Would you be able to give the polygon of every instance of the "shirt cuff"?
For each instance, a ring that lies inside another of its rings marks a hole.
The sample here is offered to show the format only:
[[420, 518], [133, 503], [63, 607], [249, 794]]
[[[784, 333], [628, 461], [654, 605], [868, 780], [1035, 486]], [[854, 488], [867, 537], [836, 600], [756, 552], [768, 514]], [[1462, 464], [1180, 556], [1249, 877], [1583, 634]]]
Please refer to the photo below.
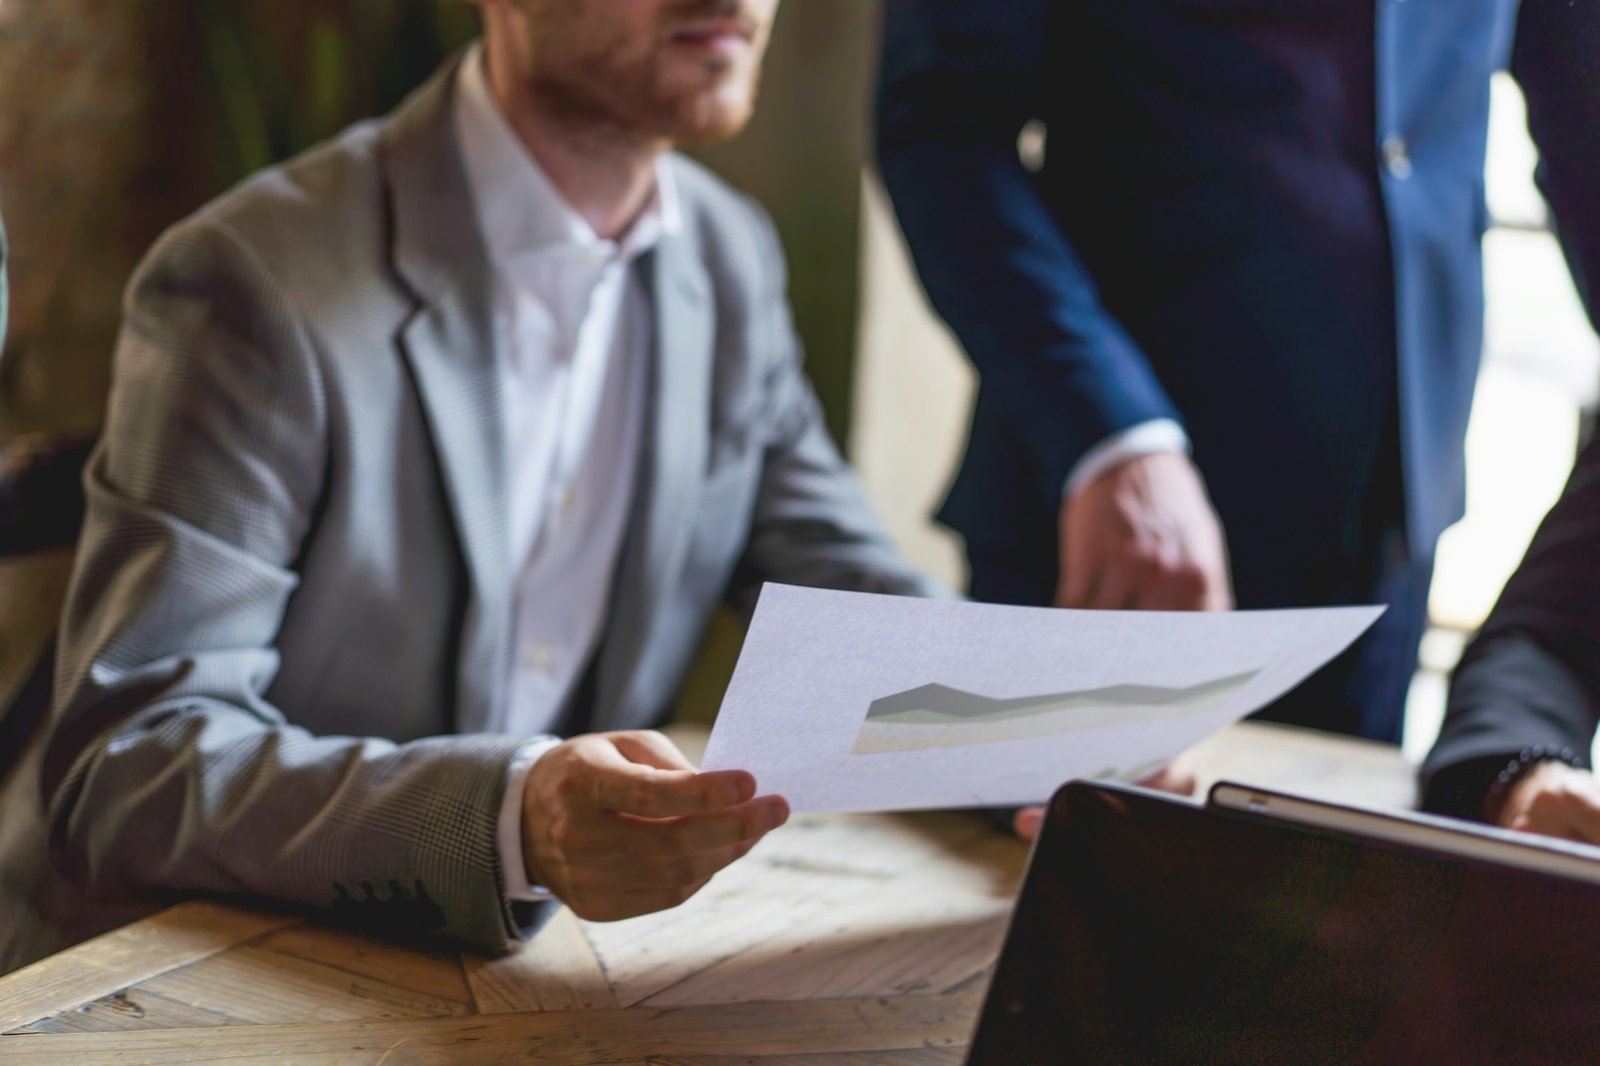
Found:
[[522, 843], [522, 802], [527, 776], [538, 759], [562, 742], [559, 737], [544, 737], [531, 741], [517, 750], [508, 766], [504, 796], [498, 817], [497, 844], [501, 862], [504, 894], [508, 900], [520, 902], [538, 902], [555, 898], [549, 889], [531, 884], [528, 878]]
[[1168, 452], [1187, 454], [1190, 450], [1190, 442], [1184, 429], [1173, 419], [1161, 418], [1142, 422], [1112, 435], [1089, 449], [1071, 470], [1064, 487], [1063, 498], [1069, 498], [1105, 473], [1132, 459], [1147, 455]]

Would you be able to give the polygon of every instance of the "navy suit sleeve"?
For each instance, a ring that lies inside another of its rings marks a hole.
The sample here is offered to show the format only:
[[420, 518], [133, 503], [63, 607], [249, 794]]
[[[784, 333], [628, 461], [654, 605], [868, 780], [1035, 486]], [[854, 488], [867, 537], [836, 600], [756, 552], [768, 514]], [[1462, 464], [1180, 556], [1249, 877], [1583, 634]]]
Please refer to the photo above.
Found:
[[[1153, 418], [1179, 418], [1142, 351], [1102, 304], [1092, 275], [1061, 232], [1019, 156], [1016, 141], [1038, 101], [1047, 0], [887, 0], [877, 103], [877, 144], [881, 170], [927, 294], [977, 366], [986, 399], [1001, 409], [1043, 476], [1060, 484], [1087, 450], [1115, 432]], [[1056, 131], [1054, 151], [1071, 151], [1070, 132]]]
[[1511, 68], [1527, 99], [1529, 129], [1540, 151], [1539, 185], [1554, 211], [1558, 233], [1592, 323], [1600, 330], [1600, 198], [1595, 195], [1596, 174], [1600, 174], [1600, 0], [1522, 0]]
[[1482, 817], [1482, 802], [1496, 773], [1524, 747], [1570, 748], [1579, 764], [1586, 765], [1600, 713], [1600, 439], [1584, 452], [1559, 502], [1545, 520], [1481, 632], [1468, 649], [1452, 681], [1445, 722], [1439, 738], [1423, 767], [1425, 808], [1464, 817]]

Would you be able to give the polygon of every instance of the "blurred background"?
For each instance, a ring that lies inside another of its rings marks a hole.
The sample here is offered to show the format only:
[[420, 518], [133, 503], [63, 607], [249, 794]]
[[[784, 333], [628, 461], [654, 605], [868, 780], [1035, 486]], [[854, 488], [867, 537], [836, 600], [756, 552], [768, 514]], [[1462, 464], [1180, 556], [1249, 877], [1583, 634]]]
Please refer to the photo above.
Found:
[[[476, 31], [473, 12], [454, 0], [0, 0], [0, 205], [11, 239], [12, 323], [0, 366], [0, 697], [3, 702], [55, 623], [75, 526], [74, 461], [99, 424], [122, 289], [135, 263], [161, 230], [246, 174], [327, 137], [353, 120], [385, 112]], [[797, 322], [831, 426], [859, 468], [894, 537], [910, 556], [956, 588], [964, 584], [959, 545], [929, 520], [963, 445], [972, 377], [952, 339], [927, 309], [868, 159], [867, 121], [878, 6], [867, 0], [807, 0], [782, 7], [756, 121], [740, 139], [703, 155], [708, 164], [768, 205], [786, 241]], [[1469, 440], [1469, 515], [1445, 537], [1432, 596], [1433, 624], [1412, 693], [1405, 747], [1415, 757], [1426, 751], [1442, 715], [1444, 679], [1470, 633], [1481, 621], [1565, 479], [1600, 378], [1600, 347], [1579, 307], [1532, 176], [1535, 161], [1515, 84], [1502, 76], [1495, 84], [1488, 187], [1495, 224], [1487, 243], [1489, 338]], [[715, 622], [680, 713], [706, 721], [714, 712], [739, 642], [737, 626], [726, 617]], [[1070, 131], [1033, 131], [1033, 137], [1070, 137]]]

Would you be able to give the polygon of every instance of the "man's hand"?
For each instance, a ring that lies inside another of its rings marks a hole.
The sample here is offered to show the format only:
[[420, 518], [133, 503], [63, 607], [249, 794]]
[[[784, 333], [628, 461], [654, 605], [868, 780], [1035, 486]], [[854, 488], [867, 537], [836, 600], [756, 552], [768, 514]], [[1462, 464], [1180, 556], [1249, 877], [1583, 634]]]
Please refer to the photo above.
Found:
[[[1136, 782], [1139, 786], [1185, 796], [1193, 795], [1198, 785], [1198, 777], [1195, 758], [1190, 753], [1186, 752], [1179, 755], [1164, 767], [1152, 775]], [[1020, 838], [1030, 841], [1036, 837], [1042, 824], [1044, 813], [1044, 807], [1029, 807], [1018, 810], [1013, 821], [1013, 829]]]
[[1165, 452], [1136, 457], [1119, 465], [1078, 490], [1062, 506], [1060, 521], [1061, 574], [1055, 606], [1069, 608], [1167, 610], [1228, 610], [1234, 606], [1224, 534], [1197, 470], [1186, 455]]
[[1593, 774], [1555, 761], [1546, 761], [1535, 766], [1513, 786], [1493, 815], [1498, 824], [1506, 828], [1600, 845], [1600, 783]]
[[699, 774], [669, 740], [653, 731], [586, 734], [567, 740], [543, 755], [529, 773], [523, 797], [522, 839], [529, 882], [549, 888], [581, 918], [600, 921], [616, 920], [670, 908], [690, 898], [718, 871], [746, 853], [766, 833], [788, 818], [788, 805], [776, 795], [754, 799], [756, 785], [752, 775], [738, 770]]

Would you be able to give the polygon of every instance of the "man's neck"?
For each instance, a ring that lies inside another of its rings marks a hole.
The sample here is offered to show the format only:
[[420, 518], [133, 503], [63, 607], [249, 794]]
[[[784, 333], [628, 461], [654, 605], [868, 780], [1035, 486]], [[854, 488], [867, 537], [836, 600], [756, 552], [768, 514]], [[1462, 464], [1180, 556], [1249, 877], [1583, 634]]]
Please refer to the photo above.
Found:
[[569, 205], [603, 239], [616, 239], [625, 233], [649, 203], [656, 190], [656, 163], [670, 146], [664, 139], [643, 137], [619, 128], [560, 113], [491, 62], [488, 71], [491, 91], [513, 131]]

